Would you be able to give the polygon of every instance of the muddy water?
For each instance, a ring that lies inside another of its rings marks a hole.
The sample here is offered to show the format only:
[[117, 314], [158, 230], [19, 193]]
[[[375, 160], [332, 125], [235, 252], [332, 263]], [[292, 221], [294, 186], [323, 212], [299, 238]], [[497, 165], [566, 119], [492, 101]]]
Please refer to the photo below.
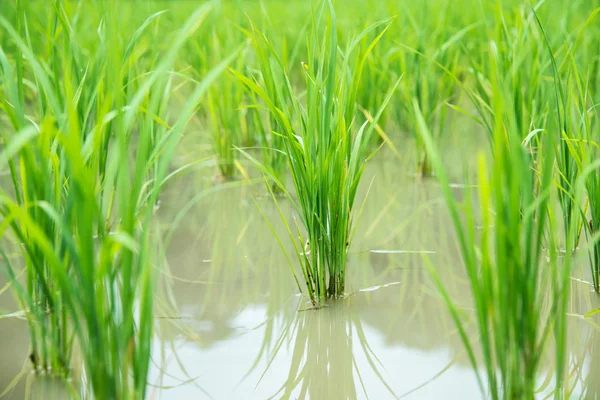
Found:
[[[156, 290], [156, 328], [148, 399], [252, 399], [283, 398], [342, 399], [366, 398], [377, 399], [478, 399], [482, 397], [454, 324], [431, 278], [429, 267], [437, 271], [457, 305], [472, 313], [469, 292], [453, 230], [436, 180], [419, 180], [407, 173], [412, 160], [398, 158], [384, 151], [367, 168], [358, 204], [369, 192], [348, 259], [347, 298], [316, 311], [309, 309], [305, 298], [299, 297], [290, 266], [261, 213], [268, 219], [291, 256], [291, 245], [271, 199], [264, 196], [263, 183], [229, 183], [216, 188], [210, 181], [212, 169], [200, 168], [172, 182], [162, 198], [155, 229], [166, 242]], [[573, 398], [592, 398], [599, 393], [600, 355], [600, 333], [583, 320], [571, 316], [569, 334]], [[6, 387], [26, 364], [28, 342], [25, 322], [12, 318], [0, 319], [0, 388]], [[23, 399], [27, 388], [30, 398], [66, 398], [65, 391], [45, 380], [24, 376], [8, 398]], [[587, 286], [573, 280], [571, 313], [582, 314], [600, 305]], [[551, 388], [552, 361], [550, 356], [539, 385], [541, 394]], [[0, 296], [0, 312], [10, 312], [15, 308], [8, 291]], [[293, 221], [294, 212], [288, 200], [278, 200], [284, 214]], [[574, 273], [577, 278], [588, 279], [585, 268]], [[460, 152], [447, 156], [452, 161], [461, 160]], [[459, 198], [465, 191], [458, 184], [454, 192]], [[462, 165], [458, 162], [454, 176], [462, 175]], [[475, 331], [471, 326], [468, 333], [475, 339]]]

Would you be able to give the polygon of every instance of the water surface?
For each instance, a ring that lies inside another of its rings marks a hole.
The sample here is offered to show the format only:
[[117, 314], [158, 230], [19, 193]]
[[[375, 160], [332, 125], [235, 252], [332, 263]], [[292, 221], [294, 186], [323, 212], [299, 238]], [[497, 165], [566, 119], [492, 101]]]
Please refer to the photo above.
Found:
[[[268, 218], [288, 252], [292, 249], [272, 199], [265, 195], [264, 183], [229, 183], [216, 188], [211, 182], [212, 168], [201, 167], [172, 181], [162, 197], [154, 229], [167, 243], [156, 251], [165, 255], [157, 270], [156, 325], [148, 399], [265, 399], [270, 398], [359, 399], [478, 399], [482, 396], [451, 317], [431, 278], [429, 267], [437, 271], [457, 305], [472, 314], [469, 290], [449, 217], [436, 179], [419, 179], [411, 174], [411, 157], [400, 159], [385, 150], [370, 163], [365, 173], [357, 207], [367, 198], [350, 251], [347, 275], [347, 298], [314, 311], [295, 286], [290, 266], [261, 212]], [[596, 377], [600, 371], [600, 340], [598, 331], [574, 315], [569, 322], [573, 398], [591, 398], [600, 391]], [[27, 366], [28, 343], [26, 323], [14, 317], [0, 320], [1, 355], [0, 388], [6, 387]], [[67, 398], [66, 390], [26, 373], [7, 398], [33, 398]], [[600, 305], [588, 286], [573, 280], [571, 312], [580, 315]], [[460, 152], [450, 152], [445, 156], [454, 180], [461, 176], [465, 161]], [[0, 309], [3, 314], [17, 309], [8, 290], [0, 296]], [[540, 379], [541, 394], [553, 385], [543, 383], [547, 374], [551, 383], [552, 355]], [[278, 199], [284, 213], [291, 221], [295, 213], [287, 199]], [[456, 179], [455, 196], [464, 196], [464, 182]], [[587, 267], [576, 270], [574, 276], [587, 280]], [[476, 333], [472, 324], [467, 331], [474, 338]], [[408, 144], [405, 153], [410, 154], [412, 149]], [[185, 153], [178, 161], [185, 162]]]

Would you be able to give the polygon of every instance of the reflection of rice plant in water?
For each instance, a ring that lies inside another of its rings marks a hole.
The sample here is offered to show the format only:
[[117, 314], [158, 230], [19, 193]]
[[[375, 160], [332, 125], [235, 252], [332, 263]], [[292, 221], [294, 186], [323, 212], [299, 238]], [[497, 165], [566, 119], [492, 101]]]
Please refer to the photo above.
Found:
[[587, 342], [587, 351], [585, 355], [587, 356], [589, 362], [588, 371], [585, 384], [585, 398], [595, 400], [600, 399], [600, 383], [598, 379], [600, 372], [600, 326], [597, 325], [590, 327], [591, 333]]
[[[572, 354], [571, 361], [569, 364], [568, 379], [565, 383], [565, 388], [568, 389], [566, 398], [571, 399], [586, 399], [595, 400], [600, 399], [600, 382], [597, 380], [600, 373], [600, 326], [597, 322], [597, 316], [600, 312], [600, 308], [589, 312], [584, 315], [574, 314], [570, 314], [572, 317], [569, 322], [569, 342], [576, 341], [580, 343], [580, 349]], [[591, 298], [585, 298], [583, 302], [586, 310], [590, 303]], [[599, 304], [593, 300], [591, 304]], [[588, 292], [594, 296], [594, 292]]]
[[[480, 205], [480, 222], [476, 214], [475, 205], [468, 200], [461, 208], [465, 210], [464, 220], [459, 214], [459, 206], [453, 198], [447, 178], [434, 144], [416, 102], [414, 106], [420, 130], [441, 183], [453, 219], [472, 293], [489, 394], [492, 399], [534, 398], [537, 374], [546, 351], [550, 330], [555, 329], [557, 366], [556, 377], [556, 396], [561, 399], [565, 348], [565, 310], [568, 286], [570, 257], [561, 262], [557, 258], [550, 206], [554, 191], [552, 176], [554, 161], [551, 136], [538, 151], [538, 166], [533, 170], [530, 156], [522, 146], [515, 116], [508, 103], [495, 101], [493, 137], [494, 160], [489, 175], [487, 163], [482, 155], [479, 162], [478, 197]], [[442, 282], [437, 279], [438, 284], [452, 313], [474, 368], [477, 372], [479, 365], [475, 357], [474, 343], [466, 335], [465, 326], [452, 300], [447, 293]], [[506, 88], [497, 77], [492, 81], [494, 99], [508, 99]], [[535, 197], [534, 189], [537, 180], [540, 193]], [[478, 376], [483, 392], [484, 386], [478, 372]], [[483, 227], [477, 232], [477, 223]]]
[[[261, 61], [261, 71], [266, 87], [240, 74], [239, 78], [264, 101], [282, 132], [288, 163], [298, 198], [295, 205], [306, 233], [302, 233], [299, 226], [288, 228], [311, 301], [316, 304], [325, 298], [342, 296], [344, 292], [346, 257], [353, 227], [353, 209], [356, 191], [365, 165], [365, 148], [384, 107], [389, 100], [395, 86], [390, 91], [372, 123], [364, 123], [356, 133], [352, 123], [355, 113], [355, 102], [362, 70], [370, 49], [374, 47], [385, 31], [376, 38], [366, 52], [356, 54], [360, 36], [349, 44], [343, 51], [339, 48], [335, 15], [330, 1], [331, 16], [329, 24], [323, 26], [325, 1], [310, 31], [310, 47], [307, 62], [303, 64], [306, 82], [306, 101], [296, 94], [287, 75], [280, 58], [263, 34], [254, 31], [254, 41], [259, 53], [265, 55]], [[263, 169], [291, 199], [283, 184], [268, 167]], [[361, 35], [383, 24], [383, 22], [374, 25]]]
[[[144, 60], [141, 39], [157, 42], [157, 36], [146, 33], [161, 13], [150, 16], [124, 48], [108, 45], [121, 41], [116, 15], [116, 2], [109, 2], [99, 7], [103, 17], [100, 41], [88, 49], [78, 42], [76, 21], [70, 20], [59, 1], [53, 11], [57, 23], [49, 33], [51, 63], [40, 56], [30, 41], [23, 38], [27, 26], [26, 5], [20, 3], [19, 25], [24, 28], [19, 32], [5, 19], [0, 17], [0, 24], [23, 56], [13, 63], [0, 48], [2, 88], [0, 101], [12, 124], [12, 132], [1, 137], [6, 145], [0, 154], [1, 164], [8, 163], [13, 185], [12, 190], [0, 194], [0, 212], [3, 216], [2, 235], [10, 235], [17, 242], [25, 265], [26, 284], [19, 283], [16, 268], [2, 248], [2, 262], [16, 291], [30, 326], [33, 364], [39, 369], [51, 370], [65, 377], [69, 372], [73, 342], [81, 349], [87, 391], [99, 399], [140, 399], [145, 397], [153, 323], [153, 254], [150, 227], [161, 187], [169, 177], [166, 173], [168, 164], [183, 127], [210, 83], [225, 66], [224, 62], [208, 74], [191, 95], [173, 127], [166, 125], [165, 110], [171, 87], [168, 72], [185, 40], [195, 31], [210, 9], [206, 5], [195, 11], [175, 35], [168, 51], [157, 61]], [[32, 80], [36, 85], [32, 98], [37, 100], [38, 111], [30, 111], [24, 100], [24, 92]]]
[[[317, 313], [311, 310], [300, 311], [284, 328], [281, 335], [273, 338], [273, 353], [269, 354], [267, 368], [262, 374], [264, 378], [276, 357], [281, 357], [285, 349], [283, 343], [291, 342], [291, 360], [286, 380], [271, 398], [302, 398], [321, 399], [336, 398], [345, 399], [362, 398], [368, 395], [362, 375], [365, 371], [360, 369], [357, 363], [357, 356], [364, 356], [375, 375], [392, 397], [396, 396], [384, 378], [381, 363], [369, 345], [358, 313], [350, 305], [338, 304], [325, 308]], [[362, 350], [362, 355], [357, 349], [357, 343]]]

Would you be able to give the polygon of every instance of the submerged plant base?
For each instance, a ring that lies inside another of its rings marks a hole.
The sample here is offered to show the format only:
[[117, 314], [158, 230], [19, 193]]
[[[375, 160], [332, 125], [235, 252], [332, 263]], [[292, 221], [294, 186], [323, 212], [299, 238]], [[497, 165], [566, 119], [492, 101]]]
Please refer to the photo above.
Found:
[[222, 172], [218, 172], [211, 178], [211, 182], [215, 185], [218, 185], [226, 183], [233, 180], [233, 176], [227, 176], [221, 173]]
[[329, 291], [327, 291], [327, 297], [323, 297], [313, 296], [310, 299], [311, 309], [319, 309], [324, 307], [328, 307], [329, 305], [341, 300], [345, 299], [349, 295], [347, 293], [339, 294], [329, 294]]
[[419, 178], [427, 178], [434, 177], [435, 175], [431, 163], [427, 160], [426, 160], [419, 162], [419, 163], [417, 167], [416, 176]]
[[320, 310], [320, 309], [332, 307], [344, 300], [345, 300], [351, 296], [351, 294], [345, 292], [339, 295], [323, 298], [318, 301], [310, 299], [307, 303], [308, 308], [300, 309], [299, 312]]
[[30, 353], [29, 358], [32, 365], [32, 372], [37, 375], [42, 376], [49, 376], [58, 378], [63, 379], [67, 379], [70, 375], [70, 369], [64, 365], [59, 368], [54, 368], [50, 365], [40, 363], [38, 358], [34, 353]]

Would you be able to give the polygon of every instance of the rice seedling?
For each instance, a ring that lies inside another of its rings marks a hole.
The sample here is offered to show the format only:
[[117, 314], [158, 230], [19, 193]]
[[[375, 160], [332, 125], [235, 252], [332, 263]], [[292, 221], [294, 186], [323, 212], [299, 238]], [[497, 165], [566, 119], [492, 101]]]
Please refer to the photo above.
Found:
[[[371, 56], [366, 59], [361, 81], [359, 83], [359, 91], [357, 97], [357, 102], [359, 106], [359, 120], [368, 120], [370, 116], [375, 114], [385, 98], [385, 92], [380, 90], [374, 90], [374, 88], [382, 88], [389, 87], [398, 77], [398, 71], [394, 71], [394, 49], [387, 46], [384, 41], [371, 50]], [[373, 41], [387, 26], [380, 26], [362, 39], [361, 44], [363, 51], [367, 50]], [[379, 125], [386, 129], [393, 111], [393, 107], [386, 107], [379, 120]]]
[[[565, 132], [563, 140], [579, 176], [576, 181], [585, 186], [587, 197], [585, 202], [576, 200], [576, 182], [570, 183], [569, 187], [573, 197], [568, 199], [576, 208], [573, 212], [581, 214], [577, 226], [578, 234], [583, 230], [590, 246], [589, 254], [593, 287], [596, 292], [600, 292], [600, 246], [597, 238], [598, 226], [600, 226], [600, 207], [599, 203], [600, 189], [600, 173], [597, 164], [599, 144], [597, 132], [600, 127], [593, 106], [588, 89], [578, 71], [577, 67], [573, 61], [569, 90], [570, 94], [566, 112], [569, 116], [569, 137]], [[579, 235], [576, 236], [574, 247], [579, 243]]]
[[[77, 343], [84, 362], [84, 381], [95, 398], [145, 398], [153, 324], [153, 256], [150, 226], [161, 187], [171, 176], [166, 174], [170, 159], [183, 128], [212, 82], [239, 51], [213, 68], [195, 88], [172, 127], [166, 123], [166, 110], [172, 86], [169, 71], [186, 40], [206, 17], [212, 5], [208, 3], [194, 12], [175, 35], [167, 52], [160, 58], [146, 58], [151, 46], [139, 38], [157, 44], [157, 35], [146, 37], [146, 31], [161, 13], [151, 15], [133, 35], [126, 46], [108, 45], [122, 42], [118, 24], [118, 2], [107, 2], [99, 7], [104, 17], [98, 29], [102, 40], [92, 48], [85, 48], [77, 39], [77, 28], [61, 2], [56, 2], [48, 40], [53, 43], [49, 69], [44, 66], [48, 61], [39, 58], [27, 39], [28, 26], [23, 2], [17, 1], [21, 31], [1, 16], [0, 24], [19, 51], [14, 64], [0, 47], [2, 108], [13, 125], [12, 131], [2, 137], [5, 146], [0, 156], [1, 165], [7, 163], [11, 172], [14, 197], [9, 193], [0, 193], [0, 212], [3, 216], [0, 237], [12, 233], [25, 264], [26, 285], [17, 280], [16, 268], [2, 250], [4, 264], [29, 322], [32, 345], [32, 361], [37, 368], [68, 375], [73, 344]], [[39, 102], [37, 114], [29, 115], [24, 100], [24, 87], [30, 82], [35, 82], [34, 98]]]
[[[207, 188], [183, 183], [166, 200], [160, 193], [166, 183], [192, 165], [214, 166], [218, 182], [246, 174], [243, 161], [253, 161], [264, 175], [271, 197], [255, 201], [292, 270], [299, 290], [317, 307], [344, 295], [350, 283], [372, 273], [368, 267], [347, 276], [349, 248], [360, 242], [356, 265], [372, 260], [378, 280], [391, 280], [395, 269], [408, 268], [401, 277], [422, 282], [419, 258], [399, 261], [384, 251], [430, 250], [431, 239], [445, 253], [455, 250], [439, 234], [434, 240], [422, 226], [444, 225], [435, 211], [421, 219], [417, 215], [439, 200], [427, 191], [439, 189], [435, 181], [411, 186], [395, 179], [408, 165], [394, 160], [362, 174], [377, 149], [372, 146], [377, 133], [388, 145], [397, 138], [409, 139], [411, 150], [403, 152], [401, 141], [391, 149], [422, 176], [437, 171], [449, 203], [475, 303], [475, 323], [468, 327], [449, 297], [460, 280], [437, 279], [474, 364], [478, 369], [483, 388], [493, 398], [530, 398], [540, 377], [554, 335], [557, 364], [556, 397], [563, 395], [566, 283], [575, 250], [589, 252], [592, 276], [577, 281], [581, 288], [588, 282], [600, 292], [599, 65], [596, 17], [600, 0], [576, 0], [557, 13], [553, 3], [542, 0], [532, 6], [519, 0], [480, 2], [469, 0], [418, 2], [384, 0], [369, 10], [361, 0], [350, 0], [334, 11], [333, 2], [187, 2], [51, 1], [0, 1], [0, 271], [6, 274], [22, 310], [10, 313], [26, 319], [35, 371], [77, 379], [81, 358], [84, 396], [100, 398], [143, 398], [146, 394], [154, 310], [177, 312], [154, 297], [155, 270], [162, 268], [169, 302], [178, 294], [167, 286], [178, 271], [168, 272], [166, 253], [189, 248], [188, 256], [216, 259], [202, 271], [185, 271], [212, 280], [236, 282], [230, 286], [213, 285], [203, 292], [201, 314], [225, 321], [216, 308], [232, 296], [232, 309], [263, 301], [268, 293], [267, 314], [275, 321], [289, 291], [264, 265], [281, 261], [273, 255], [228, 263], [223, 256], [227, 252], [271, 251], [268, 240], [251, 247], [259, 231], [245, 206], [236, 211], [236, 203], [256, 189], [244, 180]], [[455, 167], [440, 162], [473, 149], [467, 146], [440, 155], [434, 150], [471, 134], [471, 127], [451, 118], [462, 113], [482, 126], [473, 137], [489, 141], [493, 161], [481, 158], [478, 191], [467, 185], [464, 215], [448, 187], [448, 176], [456, 177]], [[288, 382], [279, 394], [323, 394], [310, 385], [318, 374], [350, 382], [340, 393], [356, 398], [354, 367], [330, 371], [318, 352], [331, 351], [307, 336], [298, 338]], [[389, 199], [369, 220], [364, 235], [356, 235], [363, 193]], [[428, 285], [417, 285], [396, 298], [402, 308], [424, 309], [421, 293]], [[204, 197], [237, 185], [247, 189], [201, 205], [213, 212], [188, 212]], [[395, 183], [373, 192], [364, 183], [373, 176]], [[264, 338], [261, 355], [273, 351], [273, 321]], [[293, 327], [302, 335], [313, 320], [299, 318]], [[188, 237], [214, 244], [212, 248], [195, 249]], [[156, 213], [171, 229], [162, 239]], [[177, 224], [190, 221], [189, 229], [175, 238]], [[400, 309], [389, 321], [399, 326], [404, 317]], [[185, 132], [189, 140], [180, 153], [176, 147]], [[344, 347], [351, 332], [338, 326]], [[395, 201], [408, 192], [415, 205]], [[316, 349], [307, 360], [300, 354], [307, 346]], [[284, 220], [280, 227], [272, 224], [272, 212]], [[469, 339], [474, 324], [481, 338]], [[158, 210], [159, 197], [170, 206]], [[290, 236], [291, 245], [281, 239], [281, 232]], [[259, 289], [256, 278], [268, 273]], [[182, 320], [183, 332], [195, 330]], [[334, 323], [341, 316], [325, 312]], [[224, 217], [216, 208], [232, 211]], [[211, 155], [198, 155], [206, 146]]]
[[[265, 36], [255, 28], [252, 33], [259, 57], [261, 73], [265, 86], [237, 72], [238, 78], [264, 101], [281, 131], [288, 163], [298, 198], [296, 202], [268, 167], [264, 169], [294, 204], [306, 233], [302, 233], [297, 222], [294, 233], [282, 215], [299, 261], [309, 297], [315, 306], [326, 298], [344, 295], [347, 252], [353, 229], [353, 209], [356, 192], [365, 164], [364, 154], [366, 146], [383, 109], [389, 101], [397, 83], [389, 90], [384, 102], [371, 123], [367, 122], [354, 134], [353, 121], [355, 114], [358, 85], [368, 51], [356, 54], [360, 41], [369, 31], [390, 21], [376, 23], [351, 42], [343, 51], [339, 51], [335, 14], [332, 3], [324, 1], [310, 30], [308, 60], [303, 64], [306, 82], [306, 103], [295, 93], [280, 57]], [[328, 23], [323, 27], [324, 12], [328, 3], [331, 14]], [[385, 31], [384, 29], [367, 50], [374, 47]], [[299, 289], [299, 281], [294, 273]]]
[[[397, 49], [398, 67], [406, 77], [399, 88], [399, 105], [396, 112], [396, 120], [402, 121], [401, 126], [415, 136], [416, 172], [419, 176], [428, 176], [432, 174], [431, 164], [420, 137], [417, 126], [413, 123], [416, 119], [411, 105], [414, 99], [418, 102], [421, 112], [436, 142], [440, 140], [448, 129], [448, 108], [446, 104], [454, 101], [461, 68], [461, 54], [453, 48], [472, 27], [467, 27], [449, 36], [447, 25], [451, 13], [439, 13], [440, 21], [433, 21], [427, 13], [422, 13], [419, 23], [407, 10], [409, 23], [416, 33], [416, 48], [411, 48], [404, 45]], [[447, 2], [445, 8], [451, 7], [452, 3]], [[435, 23], [436, 29], [429, 27]], [[451, 80], [448, 75], [456, 78]]]
[[494, 130], [494, 100], [491, 81], [497, 77], [511, 90], [507, 92], [511, 99], [511, 109], [505, 111], [514, 114], [521, 140], [527, 141], [536, 137], [535, 134], [547, 126], [549, 115], [549, 99], [551, 86], [545, 84], [545, 74], [551, 73], [551, 65], [543, 55], [546, 51], [543, 37], [537, 27], [533, 12], [528, 5], [519, 6], [511, 15], [498, 4], [491, 5], [493, 18], [482, 29], [481, 41], [478, 45], [480, 52], [464, 48], [473, 84], [473, 90], [467, 92], [477, 112], [476, 118], [490, 135], [490, 141], [494, 142], [491, 136]]
[[[276, 194], [282, 194], [280, 184], [285, 184], [286, 176], [287, 159], [284, 146], [284, 139], [280, 132], [284, 131], [279, 126], [278, 119], [274, 117], [262, 100], [252, 89], [246, 87], [248, 99], [247, 111], [252, 113], [253, 118], [249, 120], [256, 144], [261, 153], [263, 166], [269, 169], [269, 174], [275, 177], [275, 181], [269, 182], [270, 188]], [[299, 35], [296, 39], [291, 49], [288, 48], [288, 41], [284, 39], [281, 43], [271, 43], [271, 50], [264, 46], [257, 39], [256, 32], [259, 32], [253, 21], [249, 18], [250, 30], [242, 29], [253, 46], [251, 59], [258, 62], [258, 66], [248, 67], [244, 75], [251, 76], [263, 86], [268, 89], [279, 108], [289, 107], [286, 99], [278, 98], [273, 86], [274, 84], [269, 64], [269, 50], [273, 52], [276, 47], [281, 49], [278, 54], [283, 65], [290, 77], [297, 64], [297, 58], [308, 26], [304, 25], [299, 31]], [[266, 26], [272, 26], [267, 12], [263, 7], [261, 15], [266, 21]], [[291, 84], [296, 87], [296, 80], [290, 80]], [[268, 72], [263, 74], [263, 70]]]
[[[235, 149], [240, 147], [259, 151], [265, 164], [270, 166], [274, 173], [282, 180], [284, 176], [286, 163], [282, 151], [281, 137], [272, 133], [279, 131], [274, 127], [276, 123], [260, 105], [260, 99], [253, 92], [248, 90], [233, 74], [225, 74], [209, 91], [203, 112], [211, 123], [211, 140], [213, 152], [216, 158], [217, 172], [213, 180], [217, 182], [222, 182], [234, 178], [237, 170], [247, 177], [247, 173], [237, 159], [239, 152]], [[213, 24], [209, 35], [198, 35], [198, 39], [192, 43], [188, 56], [196, 77], [201, 78], [207, 68], [218, 63], [223, 57], [243, 42], [248, 33], [244, 27], [246, 16], [237, 9], [223, 5], [218, 15], [225, 20], [225, 24]], [[232, 68], [245, 75], [260, 74], [252, 66], [257, 55], [247, 50], [233, 62]], [[284, 41], [283, 52], [285, 61], [297, 54], [297, 47], [289, 53]], [[278, 186], [272, 185], [273, 190], [278, 191]]]
[[[487, 385], [483, 383], [475, 353], [474, 342], [467, 336], [465, 325], [453, 301], [433, 268], [432, 273], [454, 319], [483, 392], [493, 399], [534, 398], [536, 391], [536, 379], [548, 347], [550, 332], [555, 331], [555, 353], [557, 361], [555, 398], [562, 398], [565, 355], [565, 317], [570, 268], [570, 257], [559, 261], [556, 254], [553, 215], [550, 205], [555, 192], [551, 174], [554, 166], [553, 137], [548, 135], [538, 150], [538, 167], [533, 169], [530, 156], [522, 144], [519, 129], [519, 122], [514, 113], [510, 87], [497, 76], [492, 80], [493, 112], [493, 160], [490, 171], [484, 156], [479, 156], [477, 206], [471, 199], [471, 192], [467, 190], [465, 204], [459, 205], [453, 198], [445, 171], [417, 102], [413, 104], [422, 136], [443, 189], [456, 232], [473, 298], [478, 333]], [[459, 213], [459, 209], [464, 209], [464, 219]], [[535, 181], [539, 189], [535, 193]]]
[[[542, 132], [555, 132], [557, 185], [563, 218], [564, 240], [568, 238], [571, 228], [573, 215], [581, 206], [575, 203], [575, 186], [582, 164], [573, 153], [572, 148], [581, 138], [580, 117], [579, 112], [573, 108], [573, 87], [572, 74], [569, 60], [577, 56], [575, 49], [579, 46], [560, 35], [548, 36], [541, 24], [538, 15], [540, 4], [534, 8], [520, 7], [511, 25], [504, 23], [501, 28], [496, 30], [493, 52], [497, 54], [498, 64], [485, 67], [478, 63], [474, 70], [489, 70], [491, 74], [501, 74], [503, 82], [511, 87], [511, 104], [523, 142], [530, 150], [535, 165], [535, 149], [539, 142], [539, 137]], [[492, 126], [490, 122], [493, 118], [493, 98], [489, 94], [490, 80], [478, 75], [475, 93], [472, 97], [486, 127], [490, 130]], [[583, 32], [590, 24], [593, 14], [583, 25], [576, 27], [577, 41], [581, 39]], [[501, 8], [497, 7], [495, 14], [496, 26], [501, 21], [506, 21], [507, 17]], [[562, 66], [556, 58], [556, 54], [565, 53]], [[576, 248], [579, 240], [579, 235], [575, 235], [572, 248]], [[550, 80], [550, 75], [553, 82], [550, 86], [544, 82]], [[573, 229], [582, 230], [582, 224]], [[549, 57], [542, 57], [545, 52]], [[570, 14], [576, 14], [570, 9]]]
[[[552, 66], [554, 85], [554, 98], [555, 104], [553, 108], [553, 113], [555, 117], [555, 128], [558, 133], [558, 139], [556, 147], [556, 164], [558, 176], [556, 185], [559, 187], [559, 197], [563, 218], [565, 238], [567, 241], [573, 227], [573, 216], [578, 210], [579, 206], [575, 201], [575, 189], [574, 185], [578, 178], [579, 174], [579, 169], [576, 161], [570, 148], [570, 141], [574, 138], [575, 132], [573, 132], [574, 127], [568, 112], [568, 104], [569, 100], [566, 92], [566, 88], [561, 77], [559, 69], [546, 33], [537, 15], [534, 10], [534, 15], [541, 31], [543, 35], [545, 44], [549, 54]], [[575, 249], [579, 238], [578, 235], [573, 239], [577, 242], [570, 248]], [[571, 247], [568, 242], [567, 247]]]
[[[582, 173], [582, 177], [584, 178], [587, 192], [587, 201], [589, 206], [590, 218], [588, 222], [584, 223], [586, 234], [592, 246], [589, 252], [592, 281], [592, 285], [595, 291], [600, 293], [600, 242], [598, 238], [600, 223], [600, 168], [597, 164], [598, 156], [598, 148], [588, 149], [585, 153], [587, 157], [595, 157], [593, 158], [587, 158], [586, 166]], [[599, 144], [589, 139], [591, 144], [596, 146]], [[599, 128], [596, 123], [596, 130]]]
[[[560, 68], [555, 58], [555, 54], [563, 52], [570, 54], [563, 36], [559, 36], [564, 44], [554, 52], [553, 45], [540, 23], [537, 14], [542, 3], [534, 7], [523, 5], [517, 8], [513, 15], [509, 15], [498, 3], [493, 8], [493, 21], [488, 21], [487, 34], [482, 37], [492, 37], [487, 51], [467, 53], [474, 85], [473, 89], [466, 87], [465, 91], [477, 111], [477, 115], [470, 115], [486, 129], [493, 144], [495, 129], [494, 122], [497, 118], [494, 103], [500, 101], [508, 105], [504, 112], [504, 118], [508, 117], [514, 120], [514, 128], [518, 133], [514, 138], [519, 138], [528, 149], [531, 155], [532, 166], [536, 167], [538, 163], [536, 153], [540, 143], [540, 137], [547, 132], [556, 132], [556, 169], [558, 175], [556, 185], [560, 188], [559, 197], [563, 217], [564, 241], [568, 237], [571, 230], [573, 212], [579, 207], [574, 202], [574, 185], [578, 175], [578, 166], [569, 149], [569, 144], [574, 134], [574, 124], [567, 112], [568, 94]], [[499, 80], [506, 89], [501, 95], [502, 99], [494, 98], [493, 79]], [[552, 76], [553, 84], [546, 84], [550, 79], [548, 75]]]
[[[595, 10], [580, 28], [572, 50], [569, 54], [570, 61], [567, 76], [567, 83], [563, 83], [555, 63], [555, 77], [557, 113], [561, 135], [561, 145], [556, 148], [561, 157], [557, 167], [559, 176], [557, 185], [560, 189], [562, 212], [581, 213], [579, 219], [565, 214], [565, 229], [572, 224], [579, 234], [583, 229], [590, 245], [590, 261], [593, 289], [600, 293], [600, 248], [597, 236], [600, 214], [599, 197], [600, 173], [596, 162], [598, 155], [598, 116], [589, 84], [590, 80], [582, 78], [575, 60], [576, 52], [584, 32], [600, 12], [600, 8]], [[576, 182], [581, 182], [585, 187], [587, 198], [585, 204], [581, 201], [583, 196], [576, 196]], [[580, 235], [576, 234], [573, 249], [578, 245]]]
[[[261, 152], [262, 156], [261, 160], [264, 166], [268, 167], [270, 174], [275, 177], [274, 181], [269, 181], [270, 189], [277, 194], [281, 194], [282, 190], [278, 183], [283, 184], [286, 182], [287, 166], [287, 158], [284, 149], [283, 143], [284, 139], [279, 133], [281, 130], [277, 128], [278, 124], [277, 120], [269, 113], [265, 116], [257, 109], [249, 108], [254, 110], [252, 122], [255, 130], [257, 144]], [[250, 104], [260, 104], [261, 102], [258, 96], [249, 90], [249, 100]]]
[[[211, 122], [211, 136], [213, 150], [216, 156], [217, 173], [215, 177], [216, 181], [221, 182], [233, 178], [238, 167], [236, 158], [237, 152], [235, 148], [244, 145], [248, 145], [253, 138], [250, 134], [248, 124], [250, 120], [247, 109], [243, 108], [245, 101], [245, 89], [231, 74], [226, 74], [210, 89], [206, 101], [206, 114]], [[229, 53], [244, 40], [242, 34], [236, 35], [234, 30], [218, 32], [214, 28], [208, 41], [202, 36], [200, 44], [196, 44], [195, 54], [202, 54], [200, 76], [204, 74], [204, 69], [217, 64], [224, 58], [225, 54]], [[243, 54], [234, 61], [233, 67], [243, 69], [247, 61]]]

